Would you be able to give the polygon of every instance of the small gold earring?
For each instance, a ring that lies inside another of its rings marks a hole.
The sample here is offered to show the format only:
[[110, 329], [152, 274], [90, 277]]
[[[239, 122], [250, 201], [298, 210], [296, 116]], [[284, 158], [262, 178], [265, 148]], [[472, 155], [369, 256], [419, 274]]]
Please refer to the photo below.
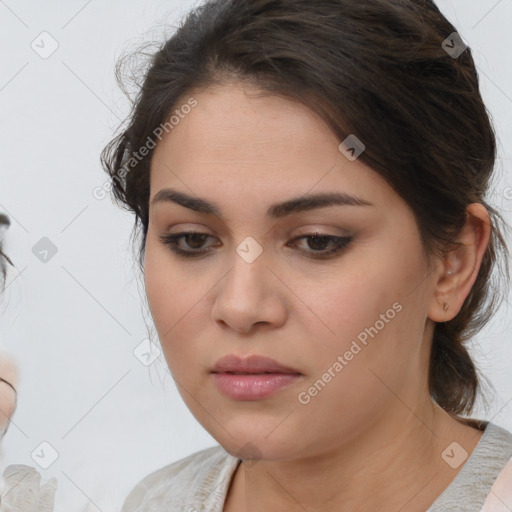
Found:
[[449, 306], [448, 303], [444, 303], [443, 309], [445, 313], [447, 311]]

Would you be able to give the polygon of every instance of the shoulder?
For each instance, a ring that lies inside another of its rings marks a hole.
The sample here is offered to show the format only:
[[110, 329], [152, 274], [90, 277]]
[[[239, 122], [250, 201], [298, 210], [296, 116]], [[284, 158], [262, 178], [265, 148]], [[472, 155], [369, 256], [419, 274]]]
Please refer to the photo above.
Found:
[[470, 456], [465, 462], [460, 471], [452, 482], [436, 500], [428, 510], [428, 512], [445, 512], [455, 510], [480, 510], [486, 501], [490, 494], [494, 493], [496, 482], [505, 480], [506, 485], [512, 488], [512, 484], [510, 470], [503, 471], [508, 467], [512, 458], [512, 433], [500, 426], [491, 422], [478, 422], [485, 426], [484, 434]]
[[[237, 466], [238, 459], [228, 453], [220, 446], [215, 446], [195, 453], [163, 467], [151, 473], [141, 480], [132, 490], [125, 499], [121, 512], [135, 512], [151, 510], [164, 510], [170, 505], [187, 503], [192, 509], [195, 504], [204, 502], [203, 497], [213, 501], [222, 499], [221, 493], [227, 485], [229, 477]], [[217, 490], [217, 494], [211, 492], [215, 489]]]

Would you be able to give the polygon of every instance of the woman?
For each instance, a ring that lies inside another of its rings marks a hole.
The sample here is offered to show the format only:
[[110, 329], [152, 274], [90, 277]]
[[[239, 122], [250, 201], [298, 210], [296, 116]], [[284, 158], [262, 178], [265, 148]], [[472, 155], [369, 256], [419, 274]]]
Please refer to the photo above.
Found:
[[[0, 477], [0, 512], [26, 512], [34, 510], [41, 512], [52, 512], [54, 507], [54, 497], [57, 487], [55, 476], [41, 486], [41, 475], [35, 468], [22, 464], [13, 464], [6, 467]], [[17, 407], [18, 365], [14, 358], [0, 347], [0, 441], [2, 441], [8, 429], [11, 419]], [[4, 236], [10, 225], [10, 218], [5, 214], [0, 212], [0, 289], [3, 289], [4, 283], [7, 276], [7, 265], [14, 265], [4, 252], [3, 247]]]
[[[0, 439], [3, 438], [9, 426], [10, 419], [14, 412], [16, 407], [17, 395], [16, 389], [18, 376], [17, 373], [17, 365], [6, 352], [0, 349]], [[7, 264], [13, 264], [8, 257], [3, 251], [3, 242], [6, 232], [10, 225], [10, 218], [6, 215], [0, 212], [0, 289], [2, 289], [7, 275]]]
[[197, 7], [153, 57], [125, 130], [103, 150], [102, 163], [112, 179], [114, 197], [135, 215], [148, 302], [167, 363], [188, 409], [221, 446], [204, 450], [152, 473], [137, 485], [125, 500], [123, 511], [229, 511], [412, 511], [480, 510], [512, 454], [512, 433], [491, 422], [470, 418], [480, 387], [478, 373], [465, 345], [494, 313], [498, 297], [490, 285], [491, 271], [502, 262], [500, 281], [508, 283], [507, 247], [500, 225], [504, 220], [485, 200], [496, 156], [495, 135], [479, 91], [478, 79], [471, 51], [432, 1], [266, 0], [214, 0]]

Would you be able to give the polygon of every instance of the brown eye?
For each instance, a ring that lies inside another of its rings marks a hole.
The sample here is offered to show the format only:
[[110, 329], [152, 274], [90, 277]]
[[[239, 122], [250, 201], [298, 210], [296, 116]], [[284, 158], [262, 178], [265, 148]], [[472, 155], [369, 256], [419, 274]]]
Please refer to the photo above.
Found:
[[[213, 237], [207, 233], [193, 232], [183, 232], [171, 235], [166, 234], [159, 237], [163, 243], [167, 245], [174, 253], [184, 257], [200, 257], [213, 251], [212, 246], [203, 249], [206, 240]], [[297, 238], [288, 243], [292, 246], [297, 246], [296, 241], [298, 240], [307, 239], [307, 243], [308, 249], [298, 249], [309, 257], [315, 259], [327, 258], [340, 252], [348, 246], [352, 240], [352, 237], [341, 237], [316, 233], [312, 233]], [[180, 244], [183, 238], [184, 244]]]
[[[307, 239], [307, 245], [310, 250], [305, 250], [301, 249], [302, 251], [307, 253], [309, 257], [316, 258], [327, 258], [340, 252], [348, 246], [352, 240], [352, 237], [340, 237], [329, 235], [323, 235], [319, 233], [310, 234], [304, 235], [295, 239], [292, 242], [299, 240]], [[329, 251], [325, 248], [330, 246], [332, 247]], [[297, 246], [296, 242], [290, 245]]]
[[[200, 250], [206, 240], [210, 235], [198, 232], [185, 232], [172, 235], [165, 234], [159, 237], [163, 243], [170, 246], [171, 250], [177, 254], [189, 257], [199, 256], [212, 251], [208, 250]], [[180, 246], [180, 242], [183, 238], [186, 247]], [[187, 250], [187, 246], [191, 250]]]

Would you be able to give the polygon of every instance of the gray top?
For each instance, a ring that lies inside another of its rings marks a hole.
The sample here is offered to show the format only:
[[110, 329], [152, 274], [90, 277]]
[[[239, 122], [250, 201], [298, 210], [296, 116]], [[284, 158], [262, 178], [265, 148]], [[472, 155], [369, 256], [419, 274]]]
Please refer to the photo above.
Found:
[[[121, 512], [222, 512], [231, 478], [241, 460], [229, 454], [220, 445], [200, 451], [164, 467], [152, 473], [139, 482], [126, 498]], [[498, 475], [512, 456], [512, 434], [498, 425], [486, 421], [480, 422], [485, 430], [479, 442], [453, 481], [435, 501], [426, 512], [479, 512], [483, 505]]]

